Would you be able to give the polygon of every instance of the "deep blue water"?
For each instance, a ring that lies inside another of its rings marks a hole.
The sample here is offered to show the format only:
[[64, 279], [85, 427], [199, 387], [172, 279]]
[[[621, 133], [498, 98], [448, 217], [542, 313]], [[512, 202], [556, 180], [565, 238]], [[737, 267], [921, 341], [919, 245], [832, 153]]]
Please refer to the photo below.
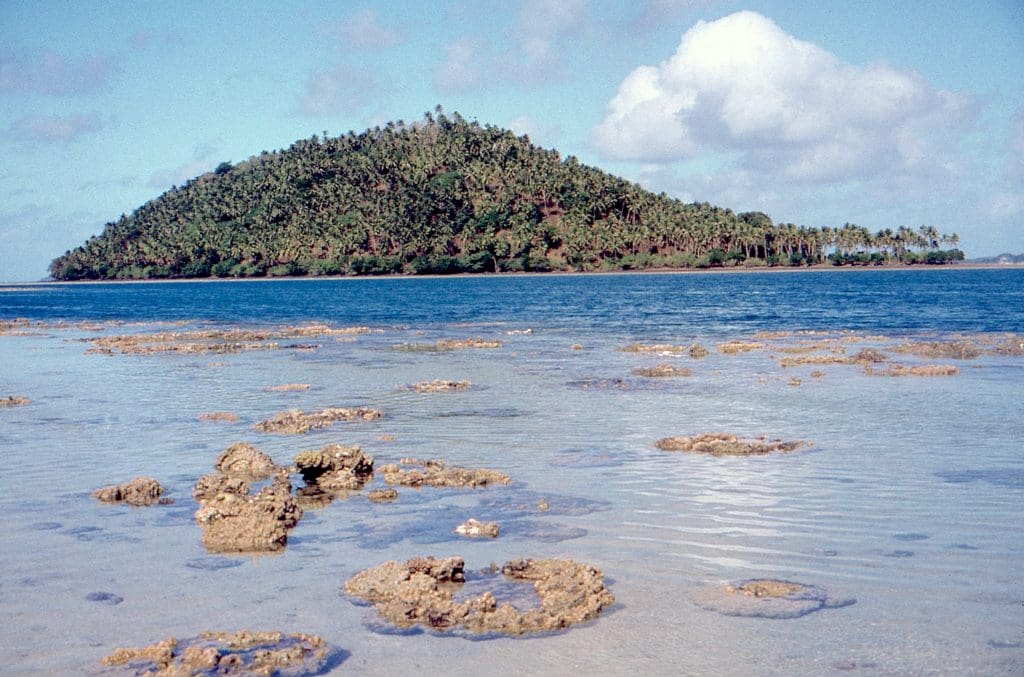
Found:
[[703, 274], [657, 274], [495, 277], [280, 280], [210, 283], [74, 284], [10, 287], [0, 295], [0, 318], [24, 317], [43, 320], [206, 320], [222, 322], [275, 323], [314, 320], [346, 324], [427, 324], [505, 322], [579, 328], [608, 333], [727, 334], [773, 329], [915, 331], [1024, 331], [1024, 269], [951, 269], [914, 271], [830, 271], [797, 273]]

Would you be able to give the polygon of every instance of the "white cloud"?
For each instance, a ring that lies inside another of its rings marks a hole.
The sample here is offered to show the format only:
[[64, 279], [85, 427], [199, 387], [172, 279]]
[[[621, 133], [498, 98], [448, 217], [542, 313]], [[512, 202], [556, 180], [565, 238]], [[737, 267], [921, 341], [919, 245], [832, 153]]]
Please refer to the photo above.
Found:
[[10, 127], [11, 133], [24, 141], [55, 143], [65, 143], [76, 140], [82, 136], [102, 129], [105, 125], [96, 114], [74, 114], [69, 116], [49, 115], [32, 115], [23, 117], [13, 122]]
[[445, 46], [445, 60], [436, 74], [434, 80], [435, 87], [446, 95], [470, 90], [476, 87], [480, 82], [482, 77], [481, 60], [482, 45], [478, 40], [463, 37]]
[[710, 23], [701, 21], [685, 33], [674, 55], [657, 66], [640, 66], [625, 78], [607, 108], [605, 119], [592, 131], [592, 141], [609, 158], [667, 162], [723, 152], [739, 152], [741, 168], [773, 172], [800, 181], [842, 180], [880, 169], [913, 170], [941, 161], [947, 135], [969, 119], [972, 109], [964, 97], [932, 87], [920, 75], [883, 64], [860, 66], [845, 64], [821, 47], [788, 35], [770, 19], [746, 10]]
[[397, 32], [380, 24], [377, 12], [371, 9], [363, 9], [354, 13], [332, 32], [338, 36], [343, 42], [345, 47], [354, 47], [364, 49], [377, 49], [390, 47], [400, 42], [401, 38]]
[[379, 99], [382, 88], [376, 77], [368, 73], [343, 66], [339, 66], [331, 70], [314, 73], [307, 81], [305, 91], [298, 100], [296, 110], [302, 116], [321, 116], [335, 114], [353, 114], [363, 110], [375, 100]]

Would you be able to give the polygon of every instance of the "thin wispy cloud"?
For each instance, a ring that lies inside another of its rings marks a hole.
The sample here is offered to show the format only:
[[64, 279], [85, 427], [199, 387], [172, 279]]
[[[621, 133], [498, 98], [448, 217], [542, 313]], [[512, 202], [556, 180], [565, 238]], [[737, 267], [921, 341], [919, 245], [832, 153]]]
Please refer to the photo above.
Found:
[[383, 49], [401, 43], [402, 37], [397, 31], [382, 24], [380, 18], [375, 10], [369, 9], [363, 9], [355, 12], [339, 24], [328, 28], [326, 32], [340, 40], [342, 47], [365, 49]]
[[101, 130], [105, 125], [97, 114], [73, 114], [68, 116], [54, 115], [31, 115], [20, 118], [12, 123], [9, 132], [16, 138], [24, 142], [63, 143], [72, 142], [83, 136]]
[[76, 59], [68, 59], [53, 51], [43, 51], [32, 54], [0, 54], [0, 94], [40, 94], [52, 96], [71, 96], [86, 95], [107, 89], [122, 70], [119, 60], [111, 55], [89, 54]]
[[441, 92], [445, 94], [452, 94], [474, 90], [483, 82], [483, 66], [481, 60], [485, 53], [484, 45], [479, 41], [473, 38], [463, 37], [445, 46], [445, 58], [434, 77], [434, 86]]
[[313, 73], [306, 81], [305, 90], [298, 99], [295, 110], [298, 115], [312, 117], [339, 114], [351, 115], [362, 111], [380, 102], [385, 90], [379, 76], [353, 67], [342, 65], [329, 70]]

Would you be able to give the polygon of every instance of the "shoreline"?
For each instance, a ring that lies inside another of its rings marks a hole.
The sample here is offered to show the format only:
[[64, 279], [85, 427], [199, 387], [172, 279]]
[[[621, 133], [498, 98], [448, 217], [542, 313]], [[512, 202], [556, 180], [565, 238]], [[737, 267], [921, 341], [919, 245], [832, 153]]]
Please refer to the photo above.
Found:
[[485, 279], [539, 277], [609, 276], [624, 275], [683, 275], [820, 273], [825, 272], [917, 271], [954, 270], [1024, 270], [1024, 263], [978, 263], [962, 262], [953, 264], [899, 264], [895, 265], [835, 266], [828, 264], [792, 267], [787, 266], [691, 268], [656, 268], [633, 270], [459, 273], [446, 275], [430, 274], [426, 275], [404, 274], [370, 275], [296, 276], [221, 278], [212, 277], [198, 278], [173, 278], [134, 280], [76, 280], [72, 281], [42, 280], [26, 282], [0, 282], [0, 289], [8, 287], [46, 287], [66, 285], [135, 284], [176, 283], [257, 282], [316, 280], [369, 280], [448, 279]]

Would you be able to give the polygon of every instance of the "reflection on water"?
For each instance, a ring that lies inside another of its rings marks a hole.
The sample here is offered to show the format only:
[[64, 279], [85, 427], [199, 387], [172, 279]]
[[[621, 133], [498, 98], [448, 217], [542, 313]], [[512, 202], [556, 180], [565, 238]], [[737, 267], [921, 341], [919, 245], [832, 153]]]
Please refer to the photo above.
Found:
[[[634, 280], [636, 298], [650, 299], [649, 320], [602, 300], [589, 311], [576, 303], [614, 290], [603, 277], [578, 290], [557, 317], [542, 309], [542, 295], [522, 281], [471, 281], [472, 294], [448, 281], [440, 292], [421, 280], [384, 282], [374, 302], [360, 280], [346, 288], [370, 305], [369, 318], [346, 304], [314, 309], [305, 283], [266, 283], [266, 291], [295, 300], [274, 322], [313, 319], [374, 325], [385, 331], [321, 342], [315, 352], [271, 351], [218, 355], [216, 370], [203, 355], [83, 355], [90, 330], [62, 329], [49, 336], [0, 336], [3, 393], [31, 397], [28, 406], [0, 410], [0, 504], [5, 516], [0, 597], [8, 622], [0, 660], [13, 673], [76, 673], [88, 670], [117, 645], [141, 646], [170, 635], [190, 638], [206, 628], [278, 630], [315, 633], [351, 654], [344, 666], [367, 674], [502, 672], [620, 674], [642, 672], [815, 674], [852, 665], [881, 673], [1019, 673], [1024, 665], [1020, 639], [1024, 558], [1024, 418], [1019, 414], [1023, 357], [991, 354], [960, 363], [957, 377], [889, 378], [866, 376], [858, 365], [803, 365], [783, 369], [770, 351], [692, 358], [622, 353], [629, 342], [713, 345], [778, 325], [723, 310], [723, 299], [752, 290], [784, 312], [786, 290], [823, 301], [855, 293], [855, 283], [843, 276], [828, 290], [799, 289], [784, 275], [779, 282], [716, 280], [714, 290], [672, 277]], [[426, 633], [378, 635], [365, 626], [367, 609], [354, 607], [338, 594], [344, 579], [386, 559], [405, 560], [416, 555], [461, 556], [476, 568], [518, 557], [568, 557], [602, 569], [621, 607], [583, 627], [540, 639], [473, 642]], [[452, 466], [496, 469], [512, 477], [511, 485], [473, 489], [399, 488], [394, 503], [370, 503], [363, 493], [385, 485], [376, 477], [362, 491], [307, 511], [279, 557], [210, 556], [200, 546], [191, 487], [227, 446], [249, 441], [284, 466], [300, 451], [334, 443], [359, 445], [381, 465], [407, 457], [443, 459]], [[790, 619], [721, 615], [695, 604], [699, 590], [758, 577], [804, 582], [822, 607], [821, 590], [858, 603]], [[1020, 318], [978, 320], [981, 310], [950, 309], [928, 321], [902, 310], [884, 321], [861, 299], [821, 329], [867, 328], [871, 334], [945, 336], [979, 327], [1021, 331]], [[660, 438], [706, 432], [811, 440], [814, 448], [744, 459], [663, 452], [653, 445]], [[258, 433], [251, 425], [284, 408], [312, 411], [359, 402], [384, 411], [384, 419], [283, 436]], [[142, 475], [158, 478], [176, 505], [141, 509], [97, 504], [90, 491]], [[500, 349], [396, 352], [390, 345], [476, 337], [503, 341]], [[230, 328], [236, 308], [219, 315], [204, 303], [168, 302], [157, 284], [143, 294], [161, 300], [168, 317], [210, 317]], [[468, 518], [499, 522], [502, 535], [494, 540], [466, 540], [452, 531]], [[411, 393], [401, 385], [439, 379], [469, 380], [474, 388], [444, 393]], [[692, 369], [683, 379], [637, 379], [631, 371], [663, 362]], [[383, 317], [388, 295], [426, 290], [401, 317]], [[454, 307], [428, 318], [427, 305], [451, 293], [471, 295], [470, 311]], [[500, 296], [513, 305], [501, 318], [479, 310]], [[238, 415], [237, 425], [197, 420], [211, 410]], [[92, 299], [81, 319], [102, 319], [102, 302]], [[269, 386], [310, 383], [308, 391], [274, 392]], [[1020, 293], [1004, 283], [996, 294]]]

